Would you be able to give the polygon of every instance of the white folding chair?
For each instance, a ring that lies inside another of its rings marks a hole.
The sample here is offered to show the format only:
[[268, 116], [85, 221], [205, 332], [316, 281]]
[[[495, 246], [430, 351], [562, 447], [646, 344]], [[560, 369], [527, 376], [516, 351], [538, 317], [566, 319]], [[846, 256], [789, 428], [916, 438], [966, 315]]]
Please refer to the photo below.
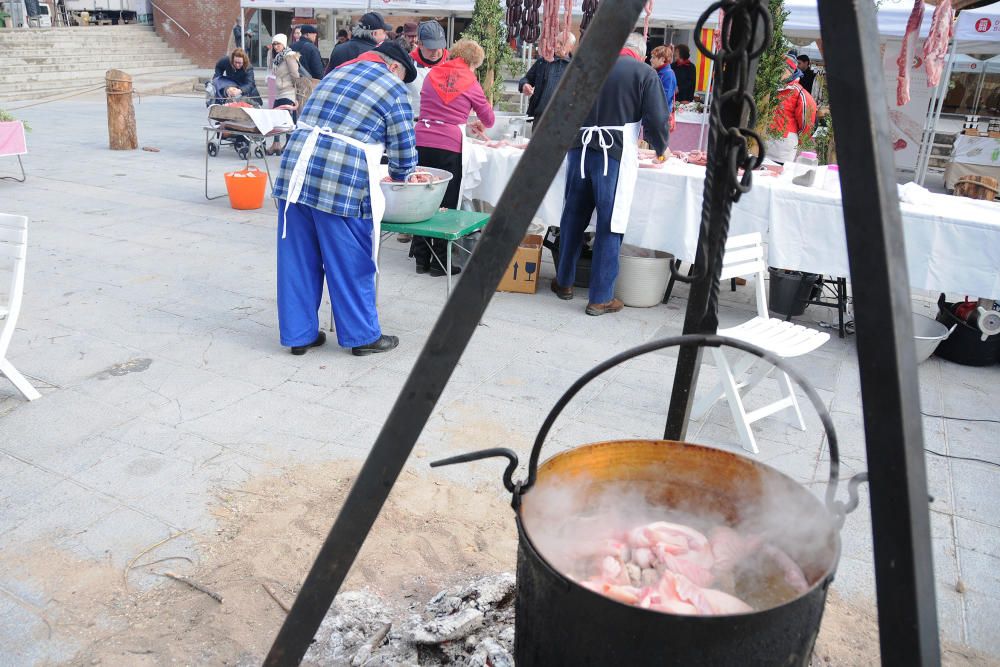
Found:
[[6, 357], [8, 348], [15, 329], [22, 301], [24, 281], [27, 240], [27, 230], [28, 218], [21, 216], [0, 214], [0, 260], [8, 260], [4, 263], [10, 265], [12, 274], [8, 292], [5, 299], [0, 300], [0, 319], [3, 323], [0, 333], [0, 374], [5, 375], [29, 401], [40, 398], [40, 394], [11, 363]]
[[[829, 339], [829, 334], [771, 317], [767, 307], [764, 276], [766, 268], [760, 233], [754, 233], [732, 237], [727, 241], [721, 280], [754, 275], [756, 279], [756, 294], [757, 316], [739, 326], [718, 330], [719, 335], [733, 338], [755, 345], [784, 358], [801, 356], [818, 348]], [[794, 416], [793, 424], [802, 430], [806, 428], [790, 379], [786, 373], [779, 371], [776, 377], [782, 398], [770, 404], [748, 412], [743, 404], [743, 396], [764, 380], [776, 369], [756, 356], [747, 354], [731, 365], [722, 349], [713, 348], [712, 353], [720, 375], [719, 382], [696, 400], [692, 410], [692, 418], [698, 419], [705, 415], [716, 401], [725, 396], [743, 447], [755, 454], [759, 451], [750, 426], [753, 422], [784, 410], [791, 410]]]

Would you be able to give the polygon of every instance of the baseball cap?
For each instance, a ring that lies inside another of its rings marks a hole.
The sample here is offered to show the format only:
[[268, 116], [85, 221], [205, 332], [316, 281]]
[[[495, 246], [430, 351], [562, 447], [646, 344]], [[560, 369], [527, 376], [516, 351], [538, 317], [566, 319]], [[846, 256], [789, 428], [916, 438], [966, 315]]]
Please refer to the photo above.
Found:
[[419, 24], [418, 39], [423, 47], [429, 49], [443, 49], [447, 47], [447, 42], [444, 30], [438, 21], [426, 21]]
[[408, 22], [403, 25], [403, 34], [416, 36], [418, 33], [418, 24], [414, 22]]
[[398, 62], [403, 65], [405, 70], [404, 83], [410, 83], [416, 79], [417, 74], [415, 65], [412, 59], [398, 43], [392, 40], [387, 40], [378, 45], [374, 50]]
[[367, 30], [375, 30], [379, 29], [386, 30], [391, 30], [391, 27], [386, 23], [381, 15], [377, 12], [369, 12], [362, 16], [359, 22], [360, 28]]

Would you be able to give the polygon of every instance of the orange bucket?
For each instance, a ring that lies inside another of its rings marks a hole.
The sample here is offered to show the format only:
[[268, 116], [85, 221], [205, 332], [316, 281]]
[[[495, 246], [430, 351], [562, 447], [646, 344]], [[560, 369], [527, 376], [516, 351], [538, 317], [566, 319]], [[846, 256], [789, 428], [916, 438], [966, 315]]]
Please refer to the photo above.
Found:
[[268, 180], [266, 174], [255, 167], [249, 167], [239, 171], [225, 173], [226, 185], [231, 207], [240, 210], [251, 210], [260, 209], [263, 205], [266, 187]]

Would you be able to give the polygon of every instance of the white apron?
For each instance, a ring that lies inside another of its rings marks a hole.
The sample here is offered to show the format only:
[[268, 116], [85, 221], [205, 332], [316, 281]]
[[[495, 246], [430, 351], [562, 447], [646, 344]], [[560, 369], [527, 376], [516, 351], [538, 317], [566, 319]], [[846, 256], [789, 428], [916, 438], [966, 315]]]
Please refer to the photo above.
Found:
[[[289, 179], [289, 193], [285, 204], [297, 203], [303, 187], [309, 163], [320, 135], [338, 139], [364, 152], [366, 159], [373, 223], [372, 238], [372, 258], [375, 263], [377, 271], [380, 236], [380, 225], [385, 211], [386, 201], [379, 182], [380, 178], [379, 167], [384, 150], [384, 144], [365, 144], [351, 137], [334, 132], [327, 127], [321, 128], [308, 125], [299, 121], [298, 129], [310, 130]], [[287, 217], [282, 232], [282, 239], [287, 236]]]
[[[470, 155], [470, 147], [466, 140], [467, 124], [458, 124], [462, 145], [461, 150], [461, 167], [462, 171], [456, 206], [456, 210], [462, 210], [463, 194], [465, 187], [465, 180], [464, 176], [466, 172]], [[421, 118], [415, 122], [422, 123], [429, 128], [431, 124], [444, 125], [452, 125], [442, 121], [425, 119]]]
[[[610, 132], [616, 130], [622, 132], [623, 144], [610, 228], [611, 232], [622, 234], [626, 232], [639, 169], [638, 150], [638, 142], [640, 122], [617, 126], [594, 126], [581, 129], [584, 152], [596, 136], [599, 146], [604, 152], [604, 176], [608, 174], [608, 150], [613, 144], [613, 136]], [[580, 172], [581, 178], [585, 178], [584, 163], [585, 152], [581, 154]]]

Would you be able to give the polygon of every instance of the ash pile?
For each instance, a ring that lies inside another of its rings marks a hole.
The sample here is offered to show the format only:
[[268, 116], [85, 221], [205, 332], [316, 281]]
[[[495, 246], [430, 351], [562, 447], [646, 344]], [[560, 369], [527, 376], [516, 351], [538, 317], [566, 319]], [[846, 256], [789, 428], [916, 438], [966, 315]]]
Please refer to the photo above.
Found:
[[421, 613], [394, 612], [390, 605], [376, 595], [367, 591], [343, 593], [336, 598], [305, 658], [305, 665], [348, 665], [355, 667], [459, 665], [465, 667], [513, 667], [515, 577], [511, 572], [484, 577], [443, 590], [429, 599]]

